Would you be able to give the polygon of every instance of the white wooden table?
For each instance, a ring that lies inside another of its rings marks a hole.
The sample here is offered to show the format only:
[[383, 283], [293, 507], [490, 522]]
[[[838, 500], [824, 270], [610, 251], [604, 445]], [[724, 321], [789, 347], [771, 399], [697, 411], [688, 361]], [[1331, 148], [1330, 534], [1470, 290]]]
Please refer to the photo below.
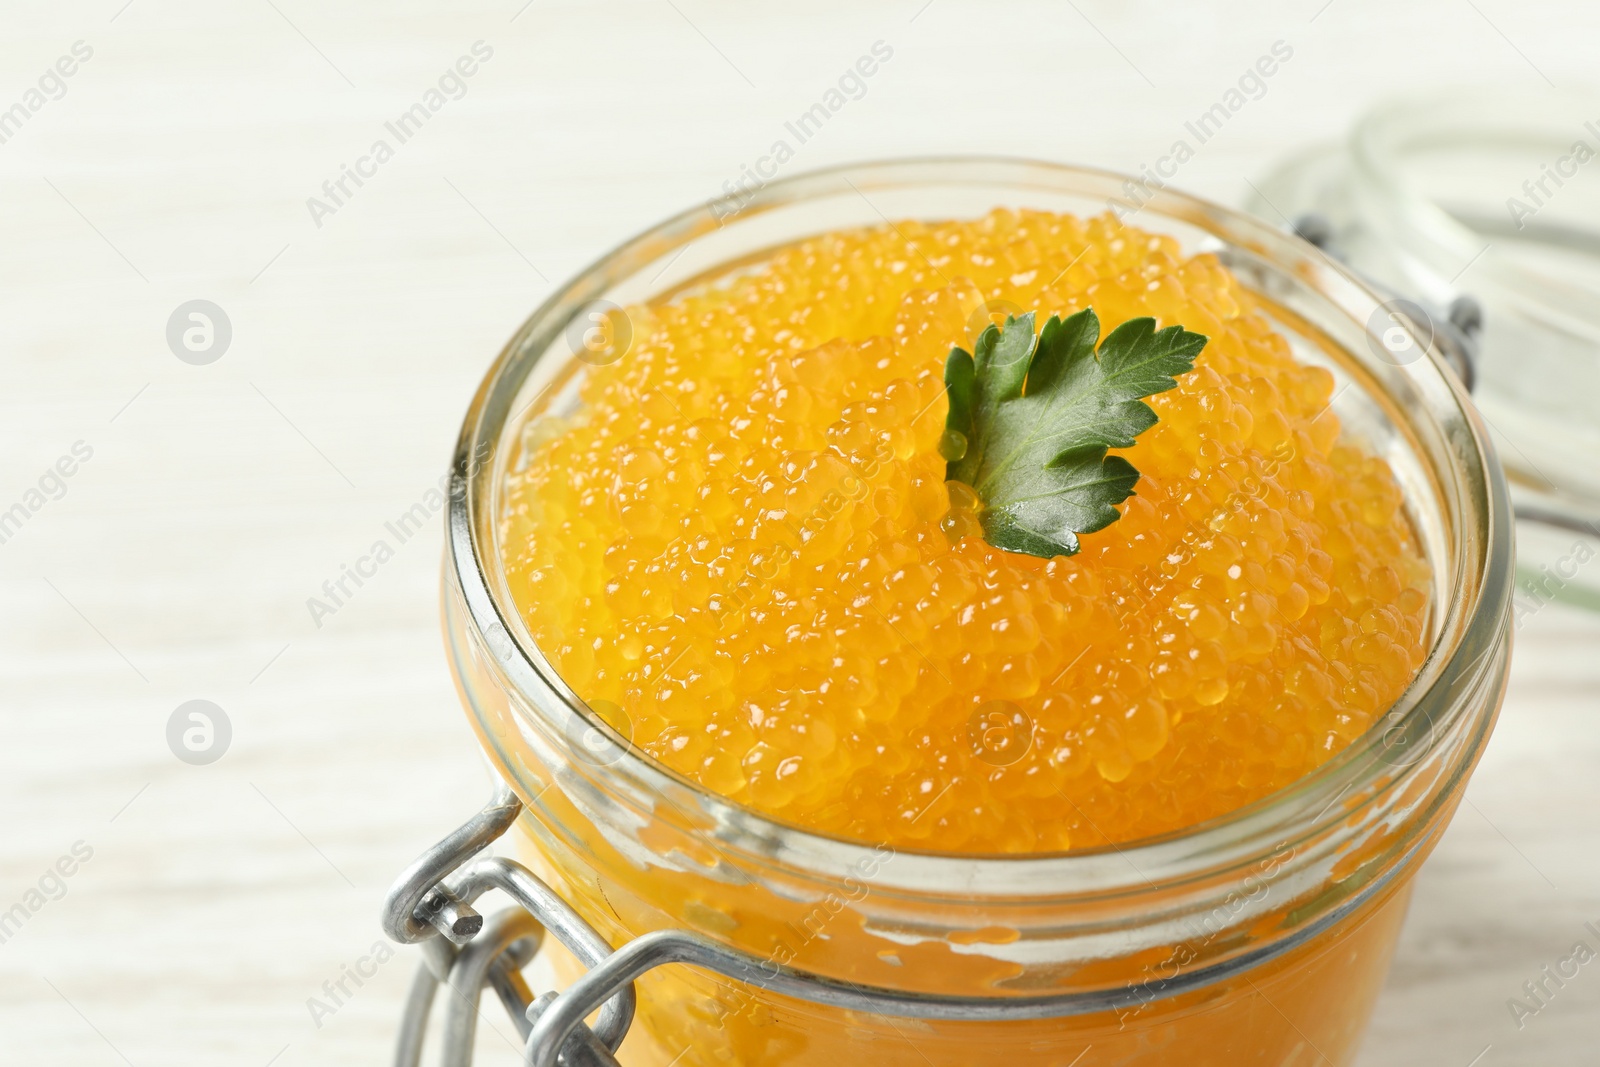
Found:
[[[540, 297], [607, 246], [683, 205], [713, 197], [879, 40], [894, 55], [788, 166], [789, 172], [852, 158], [949, 150], [1021, 154], [1134, 169], [1164, 153], [1183, 126], [1280, 39], [1295, 55], [1181, 173], [1180, 185], [1231, 202], [1291, 144], [1341, 131], [1360, 107], [1387, 91], [1464, 80], [1575, 82], [1590, 72], [1600, 10], [1586, 2], [1308, 0], [1195, 3], [824, 3], [789, 9], [689, 0], [583, 5], [555, 0], [316, 5], [304, 0], [76, 0], [0, 7], [0, 110], [23, 104], [0, 146], [0, 513], [21, 502], [27, 518], [0, 546], [0, 910], [23, 904], [26, 921], [0, 944], [0, 1063], [296, 1066], [384, 1061], [413, 957], [388, 962], [331, 1016], [314, 1021], [306, 1003], [378, 941], [377, 904], [392, 875], [481, 801], [487, 784], [444, 666], [437, 622], [439, 530], [413, 538], [333, 616], [314, 621], [305, 603], [435, 482], [482, 368]], [[1394, 972], [1361, 1062], [1368, 1067], [1600, 1063], [1600, 964], [1589, 966], [1519, 1031], [1505, 1003], [1600, 921], [1600, 621], [1551, 606], [1521, 631], [1511, 698], [1461, 815], [1424, 874]], [[221, 761], [196, 767], [175, 759], [164, 738], [169, 715], [191, 698], [223, 707], [234, 735]], [[179, 361], [164, 337], [173, 309], [199, 298], [225, 309], [232, 343], [208, 366]], [[360, 159], [479, 40], [493, 54], [381, 165]], [[347, 163], [371, 175], [317, 221], [306, 205]], [[503, 1021], [481, 1035], [485, 1062], [512, 1063]], [[40, 477], [79, 442], [93, 455], [59, 483]]]

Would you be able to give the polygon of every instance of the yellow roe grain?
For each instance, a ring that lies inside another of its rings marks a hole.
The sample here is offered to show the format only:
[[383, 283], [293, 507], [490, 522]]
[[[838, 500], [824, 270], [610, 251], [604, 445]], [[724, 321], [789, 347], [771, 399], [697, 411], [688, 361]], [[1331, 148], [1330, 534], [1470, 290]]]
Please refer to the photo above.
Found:
[[[1291, 783], [1366, 730], [1406, 686], [1424, 656], [1429, 577], [1388, 465], [1340, 437], [1328, 371], [1301, 363], [1213, 255], [1183, 256], [1174, 240], [1097, 218], [999, 210], [979, 220], [834, 232], [787, 247], [733, 276], [629, 313], [635, 341], [623, 359], [587, 373], [578, 417], [529, 423], [500, 531], [510, 587], [535, 637], [579, 695], [615, 705], [635, 744], [678, 773], [774, 817], [827, 833], [909, 847], [978, 852], [1052, 851], [1136, 839], [1216, 817]], [[1081, 554], [1048, 561], [992, 549], [982, 540], [970, 489], [944, 480], [945, 460], [966, 444], [945, 436], [944, 357], [1005, 310], [1067, 315], [1092, 305], [1106, 330], [1144, 314], [1209, 336], [1194, 371], [1150, 401], [1161, 420], [1126, 453], [1143, 474], [1118, 523], [1084, 538]]]

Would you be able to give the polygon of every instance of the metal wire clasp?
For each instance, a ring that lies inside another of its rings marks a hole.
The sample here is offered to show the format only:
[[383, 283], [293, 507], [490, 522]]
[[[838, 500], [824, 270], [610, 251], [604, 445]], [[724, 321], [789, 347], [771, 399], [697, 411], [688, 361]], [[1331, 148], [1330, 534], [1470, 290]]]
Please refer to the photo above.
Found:
[[[442, 1062], [448, 1067], [470, 1066], [478, 1005], [485, 984], [493, 986], [524, 1038], [526, 1067], [620, 1067], [613, 1054], [629, 1030], [637, 1006], [633, 982], [651, 969], [669, 964], [684, 964], [786, 997], [847, 1011], [911, 1019], [995, 1023], [1123, 1013], [1238, 977], [1320, 938], [1380, 895], [1422, 856], [1422, 842], [1332, 907], [1288, 932], [1233, 955], [1152, 982], [1114, 983], [1098, 988], [1001, 997], [941, 996], [868, 986], [808, 973], [737, 950], [690, 931], [669, 928], [644, 934], [615, 949], [529, 869], [507, 858], [473, 858], [509, 828], [523, 808], [513, 792], [503, 787], [487, 807], [420, 857], [399, 878], [385, 898], [382, 920], [386, 934], [400, 943], [420, 943], [425, 958], [409, 994], [394, 1063], [399, 1067], [418, 1067], [431, 1005], [441, 983], [452, 991], [445, 1008]], [[533, 996], [521, 974], [549, 932], [588, 969], [564, 992]], [[489, 889], [504, 890], [517, 904], [485, 920], [471, 906]], [[592, 1031], [583, 1021], [600, 1011]]]
[[1481, 305], [1470, 295], [1460, 294], [1445, 308], [1429, 308], [1420, 302], [1407, 299], [1402, 294], [1355, 267], [1338, 241], [1334, 225], [1326, 216], [1312, 212], [1295, 219], [1290, 227], [1294, 234], [1340, 262], [1345, 268], [1388, 299], [1386, 306], [1410, 319], [1414, 327], [1435, 343], [1446, 362], [1468, 393], [1475, 392], [1484, 316]]
[[[525, 1061], [534, 1067], [619, 1067], [613, 1054], [629, 1031], [637, 1003], [631, 980], [618, 980], [608, 988], [594, 1029], [580, 1021], [562, 1025], [560, 1044], [552, 1044], [547, 1033], [534, 1041], [535, 1024], [559, 998], [553, 991], [535, 998], [521, 974], [550, 932], [587, 967], [595, 968], [612, 955], [612, 946], [532, 872], [517, 862], [502, 857], [473, 858], [508, 830], [523, 808], [512, 790], [502, 787], [487, 807], [420, 856], [399, 877], [385, 897], [381, 921], [386, 934], [396, 942], [421, 944], [424, 957], [409, 992], [394, 1060], [395, 1067], [419, 1067], [432, 1004], [442, 983], [452, 994], [445, 998], [442, 1062], [446, 1067], [468, 1067], [472, 1060], [479, 1004], [485, 983], [494, 989], [527, 1043]], [[498, 912], [486, 921], [471, 905], [491, 888], [506, 892], [518, 905]]]

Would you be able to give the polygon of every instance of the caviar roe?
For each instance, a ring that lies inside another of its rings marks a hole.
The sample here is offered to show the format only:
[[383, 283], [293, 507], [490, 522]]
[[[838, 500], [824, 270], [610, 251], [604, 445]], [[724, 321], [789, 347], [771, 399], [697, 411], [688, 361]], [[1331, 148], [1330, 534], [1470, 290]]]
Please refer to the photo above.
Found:
[[[1340, 436], [1328, 370], [1303, 364], [1214, 255], [1183, 256], [1176, 241], [1100, 218], [998, 210], [975, 222], [913, 223], [821, 235], [653, 305], [628, 309], [634, 341], [622, 359], [587, 372], [576, 417], [530, 421], [506, 491], [501, 533], [507, 581], [533, 635], [575, 690], [654, 759], [707, 788], [793, 825], [894, 846], [964, 852], [1050, 852], [1162, 834], [1236, 809], [1300, 778], [1367, 729], [1400, 694], [1422, 662], [1430, 577], [1388, 465]], [[1046, 560], [993, 549], [981, 539], [970, 489], [944, 480], [944, 358], [1006, 312], [1067, 315], [1092, 305], [1106, 331], [1144, 314], [1210, 338], [1193, 371], [1150, 402], [1161, 420], [1124, 453], [1143, 474], [1119, 521], [1084, 538], [1079, 555]]]

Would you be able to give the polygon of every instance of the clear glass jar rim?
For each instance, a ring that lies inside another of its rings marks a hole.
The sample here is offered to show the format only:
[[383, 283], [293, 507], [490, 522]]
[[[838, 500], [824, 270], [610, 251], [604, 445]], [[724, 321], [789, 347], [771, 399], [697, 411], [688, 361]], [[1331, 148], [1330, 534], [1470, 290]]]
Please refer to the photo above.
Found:
[[[1354, 790], [1389, 793], [1407, 781], [1407, 770], [1386, 757], [1385, 731], [1375, 727], [1309, 775], [1277, 793], [1219, 818], [1159, 837], [1059, 854], [976, 855], [900, 850], [875, 884], [909, 887], [938, 883], [949, 894], [989, 892], [1008, 885], [1053, 885], [1074, 895], [1116, 892], [1158, 881], [1168, 884], [1246, 866], [1288, 843], [1321, 833], [1351, 816], [1338, 802]], [[547, 702], [559, 702], [561, 714], [586, 718], [590, 713], [531, 642], [504, 587], [489, 508], [498, 464], [473, 461], [496, 447], [529, 372], [572, 319], [610, 286], [720, 226], [716, 201], [684, 211], [618, 245], [557, 290], [527, 319], [490, 368], [466, 415], [452, 470], [446, 557], [475, 629], [500, 641], [497, 669], [523, 705], [548, 714]], [[1388, 731], [1467, 732], [1453, 780], [1471, 768], [1492, 724], [1493, 712], [1468, 707], [1461, 694], [1480, 690], [1506, 655], [1511, 590], [1511, 519], [1504, 481], [1481, 422], [1435, 349], [1408, 369], [1442, 408], [1428, 416], [1456, 428], [1455, 469], [1445, 472], [1463, 512], [1453, 517], [1462, 588], [1442, 607], [1441, 644], [1390, 714]], [[985, 184], [1079, 194], [1113, 203], [1129, 177], [1098, 169], [1003, 157], [924, 157], [825, 168], [773, 181], [741, 200], [741, 219], [807, 199], [838, 194], [842, 183], [858, 191], [898, 186]], [[595, 775], [638, 793], [691, 798], [720, 851], [739, 853], [758, 865], [775, 862], [813, 871], [846, 871], [877, 852], [872, 844], [822, 835], [766, 817], [701, 788], [629, 748]], [[1356, 322], [1367, 322], [1382, 299], [1316, 249], [1245, 214], [1169, 189], [1160, 189], [1141, 208], [1195, 225], [1319, 285], [1325, 297]], [[542, 727], [559, 737], [563, 723], [547, 720]]]

